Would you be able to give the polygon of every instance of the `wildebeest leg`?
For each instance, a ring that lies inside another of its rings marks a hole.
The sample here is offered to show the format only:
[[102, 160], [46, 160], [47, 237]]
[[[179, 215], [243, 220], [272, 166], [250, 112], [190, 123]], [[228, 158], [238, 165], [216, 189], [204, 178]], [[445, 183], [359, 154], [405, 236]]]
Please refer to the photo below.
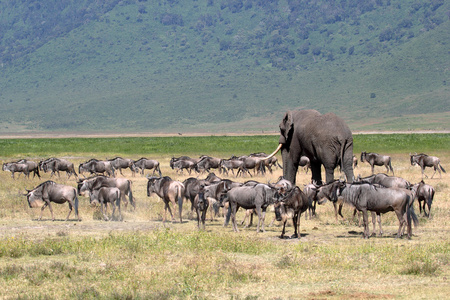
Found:
[[119, 212], [119, 216], [118, 220], [120, 221], [124, 220], [122, 219], [121, 210], [120, 196], [119, 196], [116, 201], [116, 204], [118, 208]]
[[283, 223], [283, 226], [282, 233], [280, 237], [280, 238], [284, 238], [285, 231], [285, 227], [287, 222], [287, 218], [286, 218]]
[[[101, 201], [101, 208], [102, 214], [103, 216], [105, 221], [107, 221], [110, 219], [107, 216], [106, 212], [107, 208], [106, 207], [106, 203], [103, 201]], [[113, 203], [112, 202], [113, 208], [113, 213], [115, 208]]]
[[200, 220], [201, 222], [200, 217], [201, 219], [200, 211], [198, 207], [196, 207], [195, 209], [196, 215], [197, 213], [198, 228], [200, 231]]
[[260, 213], [259, 222], [261, 225], [262, 232], [265, 232], [265, 221], [266, 209], [260, 209]]
[[374, 164], [371, 164], [371, 170], [373, 176], [374, 173]]
[[41, 220], [42, 219], [43, 211], [48, 205], [48, 204], [49, 203], [45, 202], [41, 209], [41, 211], [40, 216], [38, 220]]
[[300, 236], [299, 232], [300, 224], [300, 220], [301, 214], [295, 213], [294, 214], [292, 221], [293, 219], [294, 230], [294, 234], [290, 237], [293, 238], [298, 238]]
[[372, 220], [373, 228], [372, 236], [376, 236], [376, 214], [375, 212], [371, 212], [371, 216]]
[[[377, 213], [376, 215], [379, 227], [379, 231], [381, 237], [383, 233], [381, 225], [381, 217], [380, 213]], [[374, 231], [375, 233], [375, 229], [374, 227]]]
[[[418, 200], [419, 206], [419, 214], [422, 215], [422, 202], [421, 200]], [[423, 205], [424, 206], [425, 206], [425, 202]]]
[[403, 213], [398, 210], [395, 211], [395, 212], [399, 221], [399, 227], [397, 235], [397, 238], [399, 238], [403, 235], [404, 227], [404, 226], [406, 222], [406, 212], [402, 214]]
[[66, 218], [66, 222], [68, 220], [71, 213], [73, 209], [73, 204], [71, 200], [66, 201], [68, 202], [69, 208], [69, 212]]
[[434, 172], [432, 176], [431, 177], [432, 180], [435, 174], [436, 174], [436, 170], [439, 170], [441, 176], [441, 173], [438, 167], [436, 166], [434, 166]]
[[237, 227], [236, 220], [236, 214], [238, 207], [237, 209], [237, 204], [231, 204], [230, 202], [231, 215], [231, 219], [232, 225], [234, 232], [238, 232], [239, 231]]
[[369, 238], [369, 230], [368, 217], [367, 210], [362, 210], [363, 219], [364, 225], [364, 238], [367, 239]]
[[[51, 213], [52, 221], [54, 221], [55, 220], [52, 207], [50, 202], [49, 200], [45, 200], [44, 198], [44, 200], [47, 204]], [[43, 208], [41, 211], [41, 217], [42, 219], [42, 214]]]

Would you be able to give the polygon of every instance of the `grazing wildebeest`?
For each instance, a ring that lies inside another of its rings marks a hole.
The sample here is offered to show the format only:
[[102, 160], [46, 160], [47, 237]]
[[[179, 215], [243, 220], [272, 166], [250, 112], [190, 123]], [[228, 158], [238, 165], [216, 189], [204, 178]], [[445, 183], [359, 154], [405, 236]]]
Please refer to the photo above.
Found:
[[75, 170], [74, 165], [73, 163], [68, 161], [64, 159], [56, 158], [53, 157], [39, 162], [39, 168], [45, 172], [46, 172], [51, 169], [51, 173], [50, 177], [51, 177], [57, 173], [59, 178], [60, 176], [60, 171], [65, 171], [69, 179], [72, 174], [76, 177], [78, 178], [78, 176]]
[[259, 232], [261, 227], [263, 232], [265, 231], [264, 226], [265, 213], [268, 206], [276, 202], [280, 197], [280, 195], [276, 189], [264, 184], [258, 184], [254, 186], [245, 186], [233, 188], [227, 192], [226, 197], [227, 198], [231, 208], [231, 218], [234, 232], [238, 232], [236, 221], [236, 212], [239, 207], [246, 209], [255, 209], [259, 219], [257, 227], [257, 232]]
[[202, 223], [204, 231], [205, 229], [205, 225], [206, 213], [209, 206], [209, 202], [206, 198], [204, 192], [204, 187], [205, 186], [201, 185], [197, 194], [195, 197], [193, 205], [197, 214], [198, 223], [198, 227], [200, 230], [200, 222]]
[[195, 167], [197, 172], [203, 172], [205, 171], [209, 173], [211, 168], [215, 169], [219, 169], [219, 173], [221, 171], [220, 168], [222, 159], [218, 158], [216, 158], [204, 155], [200, 159], [197, 163]]
[[128, 168], [131, 170], [132, 168], [133, 160], [120, 157], [115, 157], [117, 158], [107, 160], [110, 161], [114, 170], [119, 170], [120, 173], [123, 177], [122, 169], [124, 169]]
[[[250, 172], [246, 169], [244, 165], [244, 161], [240, 160], [235, 157], [233, 157], [229, 159], [223, 159], [221, 163], [222, 172], [227, 174], [228, 177], [228, 173], [230, 169], [231, 170], [233, 175], [236, 177], [239, 172], [243, 174], [247, 173], [251, 176]], [[237, 174], [236, 172], [236, 176], [233, 169], [238, 169]]]
[[398, 188], [386, 188], [365, 183], [360, 183], [346, 184], [339, 181], [335, 181], [319, 188], [319, 196], [323, 195], [332, 201], [337, 201], [338, 194], [343, 197], [344, 201], [351, 204], [359, 211], [363, 212], [364, 230], [364, 238], [369, 238], [369, 228], [367, 211], [371, 211], [376, 213], [380, 228], [381, 233], [381, 221], [379, 217], [381, 213], [385, 213], [391, 211], [395, 212], [399, 221], [399, 227], [397, 237], [401, 237], [405, 224], [407, 227], [407, 234], [410, 239], [412, 234], [411, 219], [417, 225], [418, 219], [414, 211], [413, 202], [413, 198], [409, 190]]
[[120, 199], [121, 193], [119, 189], [115, 187], [100, 187], [102, 188], [92, 190], [90, 193], [90, 202], [91, 204], [97, 201], [101, 204], [101, 210], [105, 221], [109, 220], [106, 213], [106, 207], [107, 203], [111, 203], [113, 208], [111, 218], [114, 219], [115, 210], [117, 205], [119, 212], [119, 216], [118, 221], [122, 220], [121, 210], [120, 203]]
[[400, 177], [390, 176], [386, 174], [382, 173], [372, 175], [362, 178], [358, 176], [356, 181], [364, 183], [378, 184], [385, 187], [392, 188], [400, 188], [409, 189], [411, 186], [410, 182]]
[[69, 206], [69, 212], [66, 218], [66, 222], [71, 214], [73, 207], [75, 210], [75, 214], [80, 222], [80, 218], [78, 212], [78, 201], [77, 192], [75, 188], [70, 186], [58, 184], [52, 181], [45, 181], [33, 189], [28, 191], [27, 195], [26, 193], [28, 203], [30, 208], [38, 207], [38, 200], [45, 202], [41, 209], [41, 213], [39, 219], [40, 221], [42, 218], [43, 210], [48, 206], [50, 210], [53, 222], [55, 220], [51, 203], [52, 202], [59, 204], [64, 204], [62, 203], [68, 202]]
[[283, 227], [282, 231], [281, 238], [284, 238], [285, 232], [285, 228], [287, 220], [287, 216], [286, 211], [289, 209], [293, 210], [293, 216], [292, 218], [294, 226], [294, 233], [290, 238], [299, 238], [300, 236], [298, 232], [300, 231], [300, 220], [301, 214], [311, 207], [312, 204], [309, 198], [301, 191], [299, 187], [295, 186], [294, 188], [289, 191], [287, 195], [281, 198], [280, 201], [275, 204], [275, 209], [285, 213], [282, 213]]
[[[431, 207], [433, 200], [435, 192], [435, 189], [431, 186], [427, 184], [422, 180], [422, 181], [412, 186], [412, 190], [415, 192], [415, 196], [418, 200], [420, 212], [421, 215], [422, 213], [422, 206], [421, 202], [423, 201], [423, 211], [424, 215], [430, 218], [431, 212]], [[427, 205], [428, 207], [428, 215], [426, 212], [425, 206]]]
[[173, 180], [167, 176], [162, 177], [149, 177], [147, 185], [147, 196], [151, 196], [152, 193], [156, 193], [163, 201], [165, 205], [163, 223], [166, 221], [167, 210], [168, 210], [174, 223], [174, 219], [169, 203], [172, 203], [173, 207], [177, 202], [179, 209], [180, 224], [182, 221], [182, 210], [184, 190], [185, 188], [182, 182]]
[[361, 162], [365, 162], [365, 161], [369, 163], [371, 167], [372, 174], [374, 174], [374, 166], [385, 166], [387, 170], [386, 172], [387, 172], [391, 171], [394, 176], [394, 171], [391, 164], [391, 157], [386, 155], [382, 155], [375, 153], [367, 153], [364, 151], [362, 152], [361, 153]]
[[116, 187], [120, 190], [121, 194], [121, 200], [125, 205], [127, 207], [128, 202], [124, 195], [128, 196], [129, 201], [134, 208], [136, 207], [132, 192], [132, 182], [125, 178], [111, 178], [104, 176], [100, 175], [82, 180], [78, 182], [78, 193], [83, 193], [81, 192], [87, 191], [91, 192], [96, 189], [100, 189], [102, 187]]
[[10, 163], [4, 163], [2, 167], [2, 170], [5, 171], [9, 171], [11, 172], [11, 176], [14, 180], [15, 179], [14, 174], [17, 173], [23, 173], [24, 175], [25, 176], [29, 178], [29, 172], [28, 165], [24, 163], [8, 162]]
[[27, 164], [29, 173], [33, 172], [33, 179], [37, 174], [38, 178], [40, 178], [39, 169], [39, 164], [33, 161], [31, 161], [26, 159], [22, 159], [16, 162], [19, 163], [23, 163]]
[[149, 170], [153, 169], [153, 175], [155, 175], [156, 170], [161, 178], [162, 174], [160, 168], [160, 163], [156, 160], [144, 158], [140, 158], [140, 159], [134, 162], [132, 167], [135, 171], [140, 169], [141, 170], [141, 174], [144, 175], [144, 171], [145, 169], [149, 169]]
[[111, 176], [115, 177], [114, 167], [110, 161], [102, 161], [95, 159], [91, 159], [88, 161], [80, 164], [79, 167], [79, 173], [84, 175], [83, 172], [89, 172], [91, 176], [92, 174], [97, 175], [103, 174], [104, 176], [105, 172], [107, 176]]
[[[443, 173], [447, 173], [440, 163], [440, 159], [437, 157], [433, 156], [429, 156], [425, 154], [421, 153], [422, 154], [417, 154], [411, 155], [410, 153], [410, 159], [412, 167], [416, 164], [420, 166], [421, 167], [422, 175], [422, 179], [423, 181], [424, 171], [426, 167], [432, 167], [434, 168], [434, 172], [431, 178], [433, 178], [437, 170], [439, 171], [440, 177], [441, 178], [442, 178], [441, 169]], [[426, 174], [424, 175], [428, 178]]]

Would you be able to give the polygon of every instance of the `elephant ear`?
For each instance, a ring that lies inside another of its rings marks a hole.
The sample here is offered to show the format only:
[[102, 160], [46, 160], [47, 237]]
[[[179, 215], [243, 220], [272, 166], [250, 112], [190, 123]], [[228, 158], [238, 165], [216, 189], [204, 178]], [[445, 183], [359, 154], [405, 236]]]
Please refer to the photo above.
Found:
[[292, 111], [287, 111], [282, 121], [279, 126], [280, 128], [280, 136], [279, 143], [282, 144], [286, 144], [286, 143], [292, 134], [293, 128], [294, 123], [293, 125]]

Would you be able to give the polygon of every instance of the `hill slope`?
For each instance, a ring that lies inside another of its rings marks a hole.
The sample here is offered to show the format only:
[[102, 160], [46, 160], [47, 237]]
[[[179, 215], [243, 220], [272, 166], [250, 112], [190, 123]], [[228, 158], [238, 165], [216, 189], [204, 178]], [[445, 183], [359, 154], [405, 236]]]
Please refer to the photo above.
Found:
[[37, 7], [37, 1], [1, 3], [1, 33], [0, 132], [34, 131], [147, 132], [211, 132], [275, 130], [286, 109], [313, 108], [325, 113], [332, 111], [345, 118], [353, 130], [450, 129], [449, 95], [449, 3], [442, 1], [356, 1], [275, 1], [163, 1], [106, 1], [101, 5], [94, 1], [49, 1]]

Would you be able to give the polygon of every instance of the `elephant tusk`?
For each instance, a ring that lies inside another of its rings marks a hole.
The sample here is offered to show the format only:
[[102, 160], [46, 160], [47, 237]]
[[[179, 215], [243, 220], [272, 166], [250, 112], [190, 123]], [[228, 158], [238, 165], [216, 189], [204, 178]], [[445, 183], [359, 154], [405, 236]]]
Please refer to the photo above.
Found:
[[283, 144], [280, 143], [275, 151], [271, 154], [262, 160], [266, 160], [271, 158], [280, 150], [283, 145]]

